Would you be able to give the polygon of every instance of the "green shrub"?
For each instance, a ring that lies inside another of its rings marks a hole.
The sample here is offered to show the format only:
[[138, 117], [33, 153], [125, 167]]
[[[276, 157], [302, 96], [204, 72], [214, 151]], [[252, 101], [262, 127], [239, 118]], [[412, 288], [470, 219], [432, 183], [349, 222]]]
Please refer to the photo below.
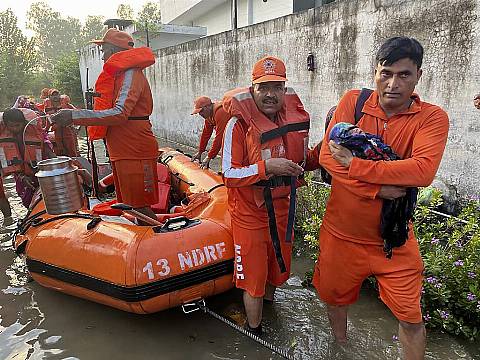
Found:
[[[467, 201], [457, 218], [446, 218], [434, 212], [442, 203], [442, 196], [438, 190], [428, 187], [420, 191], [414, 221], [416, 234], [425, 266], [425, 276], [421, 304], [426, 326], [433, 329], [442, 329], [449, 333], [467, 338], [471, 340], [480, 339], [480, 204], [478, 200]], [[312, 183], [312, 179], [308, 178], [309, 187], [299, 191], [297, 213], [297, 232], [303, 241], [310, 256], [316, 258], [318, 250], [318, 234], [330, 189]]]
[[314, 183], [316, 181], [310, 172], [305, 178], [307, 186], [300, 188], [298, 192], [297, 198], [296, 221], [297, 239], [300, 238], [303, 240], [307, 252], [312, 259], [316, 259], [318, 252], [318, 240], [319, 230], [325, 211], [328, 198], [330, 194], [330, 188], [328, 187], [319, 185]]
[[[426, 325], [431, 328], [443, 329], [451, 334], [460, 335], [471, 340], [480, 338], [480, 213], [479, 202], [473, 200], [466, 203], [458, 217], [461, 221], [454, 218], [447, 219], [431, 211], [441, 204], [441, 192], [433, 191], [430, 202], [418, 205], [415, 214], [415, 230], [425, 267], [425, 277], [422, 292], [422, 310]], [[422, 191], [432, 191], [430, 187]]]

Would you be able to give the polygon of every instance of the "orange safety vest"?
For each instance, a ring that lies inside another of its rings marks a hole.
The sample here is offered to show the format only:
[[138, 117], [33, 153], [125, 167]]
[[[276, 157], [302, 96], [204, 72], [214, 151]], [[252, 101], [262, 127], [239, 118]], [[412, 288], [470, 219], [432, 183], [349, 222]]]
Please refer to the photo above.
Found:
[[[299, 98], [292, 88], [287, 88], [283, 107], [278, 113], [276, 122], [271, 121], [268, 117], [259, 110], [253, 98], [251, 88], [239, 88], [226, 93], [223, 100], [223, 105], [226, 111], [232, 116], [242, 120], [247, 127], [246, 139], [248, 163], [252, 164], [271, 158], [286, 158], [303, 165], [305, 164], [308, 147], [308, 135], [310, 124], [310, 118]], [[290, 242], [292, 238], [295, 209], [296, 187], [299, 181], [294, 177], [284, 177], [274, 176], [265, 181], [261, 181], [253, 186], [253, 194], [256, 204], [260, 207], [265, 205], [269, 219], [269, 230], [278, 264], [282, 273], [286, 271], [281, 249], [274, 208], [274, 199], [286, 198], [290, 195], [285, 241]]]
[[[8, 129], [2, 120], [0, 123], [0, 163], [2, 176], [6, 176], [15, 173], [24, 173], [30, 176], [34, 174], [34, 169], [31, 167], [36, 167], [37, 162], [43, 159], [42, 154], [43, 145], [42, 136], [41, 121], [31, 124], [26, 128], [24, 140], [24, 154], [21, 154], [17, 138]], [[20, 108], [19, 110], [23, 112], [27, 121], [33, 120], [36, 116], [34, 111], [27, 109]]]
[[[242, 120], [248, 128], [246, 139], [249, 164], [254, 164], [261, 160], [266, 160], [270, 158], [286, 158], [302, 165], [306, 159], [308, 147], [310, 119], [309, 114], [305, 111], [302, 103], [298, 96], [292, 88], [287, 88], [283, 107], [277, 116], [277, 123], [273, 122], [259, 110], [254, 101], [250, 88], [238, 88], [225, 93], [223, 101], [223, 107], [230, 115]], [[275, 188], [272, 191], [273, 199], [290, 195], [289, 185], [282, 183], [281, 179], [270, 179]], [[260, 187], [256, 192], [255, 198], [258, 205], [263, 205], [263, 193]]]
[[[115, 81], [117, 77], [129, 69], [134, 68], [144, 69], [149, 66], [155, 63], [155, 59], [150, 48], [141, 47], [123, 51], [116, 53], [110, 57], [104, 65], [102, 70], [95, 84], [95, 91], [101, 95], [94, 98], [94, 110], [104, 110], [113, 108], [116, 100], [114, 97], [115, 93]], [[97, 140], [105, 138], [107, 131], [107, 126], [87, 126], [88, 137], [90, 141]]]

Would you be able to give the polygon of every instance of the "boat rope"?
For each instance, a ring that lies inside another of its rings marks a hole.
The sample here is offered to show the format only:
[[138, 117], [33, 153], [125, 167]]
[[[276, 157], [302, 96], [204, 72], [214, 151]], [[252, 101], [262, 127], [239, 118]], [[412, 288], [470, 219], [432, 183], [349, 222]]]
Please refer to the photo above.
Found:
[[221, 315], [215, 312], [207, 307], [204, 300], [202, 300], [196, 303], [199, 309], [226, 324], [246, 336], [265, 347], [284, 358], [290, 360], [294, 360], [294, 357], [288, 353], [285, 349], [280, 348], [277, 346], [268, 342], [260, 337], [254, 334]]

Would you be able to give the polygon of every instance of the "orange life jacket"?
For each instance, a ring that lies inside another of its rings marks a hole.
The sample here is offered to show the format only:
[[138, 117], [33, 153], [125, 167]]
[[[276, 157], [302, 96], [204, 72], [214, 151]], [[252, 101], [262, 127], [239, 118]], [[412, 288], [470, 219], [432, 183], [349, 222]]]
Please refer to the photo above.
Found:
[[[113, 54], [104, 65], [102, 70], [95, 84], [95, 91], [101, 95], [94, 98], [94, 110], [106, 110], [114, 107], [116, 99], [114, 99], [115, 87], [115, 81], [117, 77], [129, 69], [134, 68], [144, 69], [149, 66], [155, 63], [155, 58], [150, 48], [141, 47], [123, 51]], [[88, 126], [87, 130], [89, 141], [102, 139], [106, 136], [107, 130], [107, 126]]]
[[[233, 117], [237, 117], [247, 127], [246, 138], [248, 164], [254, 164], [262, 160], [273, 158], [286, 158], [303, 165], [305, 163], [308, 147], [308, 134], [310, 123], [310, 118], [299, 98], [292, 88], [287, 88], [283, 107], [277, 114], [276, 123], [271, 120], [259, 110], [253, 98], [251, 88], [239, 88], [226, 93], [223, 100], [223, 105], [226, 111]], [[264, 181], [258, 182], [253, 188], [253, 196], [256, 203], [259, 207], [265, 205], [268, 214], [270, 235], [279, 267], [282, 273], [287, 270], [283, 259], [275, 215], [274, 199], [289, 198], [288, 213], [285, 241], [290, 243], [292, 236], [295, 211], [295, 202], [297, 181], [296, 177], [282, 177], [276, 176]]]
[[60, 98], [60, 103], [58, 106], [54, 106], [52, 102], [49, 98], [44, 99], [43, 103], [42, 110], [43, 111], [48, 114], [52, 114], [60, 110], [61, 109], [72, 109], [75, 107], [74, 106], [70, 104], [70, 97], [67, 95], [61, 95]]
[[[254, 164], [261, 160], [266, 160], [270, 158], [287, 158], [301, 165], [305, 161], [308, 148], [308, 134], [310, 123], [310, 118], [298, 96], [292, 88], [287, 88], [283, 107], [277, 115], [277, 123], [272, 121], [258, 109], [254, 101], [250, 88], [238, 88], [225, 93], [223, 101], [223, 107], [230, 115], [242, 120], [248, 129], [246, 139], [248, 154], [248, 164]], [[273, 198], [284, 197], [290, 195], [290, 187], [286, 184], [282, 185], [281, 180], [273, 180]], [[263, 205], [263, 194], [262, 189], [258, 189], [255, 199], [259, 206]]]
[[[27, 126], [24, 138], [24, 154], [21, 154], [20, 148], [17, 137], [10, 132], [2, 120], [0, 123], [0, 163], [2, 176], [6, 176], [15, 173], [23, 173], [30, 176], [34, 174], [34, 168], [38, 161], [42, 160], [43, 139], [41, 125], [41, 119]], [[19, 110], [23, 112], [27, 121], [33, 120], [37, 116], [34, 111], [27, 109], [20, 108]]]

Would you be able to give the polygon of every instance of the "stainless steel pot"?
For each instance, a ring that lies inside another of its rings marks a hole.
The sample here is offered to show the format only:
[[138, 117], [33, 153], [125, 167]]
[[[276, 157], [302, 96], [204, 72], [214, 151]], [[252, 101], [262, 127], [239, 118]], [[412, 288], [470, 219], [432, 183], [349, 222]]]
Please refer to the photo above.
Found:
[[38, 162], [39, 171], [36, 173], [42, 193], [47, 213], [53, 215], [74, 212], [78, 211], [83, 206], [83, 192], [77, 175], [78, 169], [73, 163], [72, 159], [64, 156], [48, 159]]

